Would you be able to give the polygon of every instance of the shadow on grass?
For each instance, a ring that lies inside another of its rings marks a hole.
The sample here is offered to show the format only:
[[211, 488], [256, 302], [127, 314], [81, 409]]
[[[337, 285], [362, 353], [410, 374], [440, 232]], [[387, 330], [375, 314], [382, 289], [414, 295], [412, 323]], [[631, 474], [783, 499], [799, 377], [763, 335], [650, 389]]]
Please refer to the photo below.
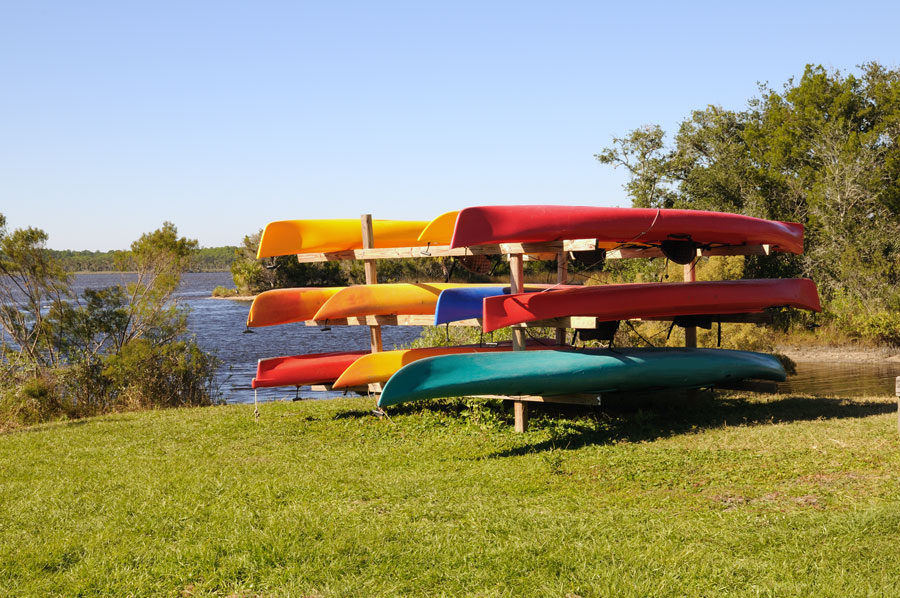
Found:
[[568, 406], [552, 407], [534, 415], [531, 422], [534, 430], [547, 426], [553, 433], [549, 440], [498, 453], [493, 456], [510, 456], [561, 448], [575, 449], [586, 445], [611, 443], [617, 441], [641, 442], [728, 426], [754, 426], [807, 421], [869, 417], [895, 412], [897, 408], [895, 402], [874, 400], [791, 396], [766, 400], [750, 400], [743, 398], [717, 397], [709, 392], [691, 399], [680, 399], [666, 404], [656, 401], [642, 402], [638, 408], [624, 404], [613, 404], [600, 411]]
[[[543, 441], [496, 453], [491, 456], [512, 456], [553, 449], [573, 449], [592, 444], [607, 444], [620, 441], [641, 442], [726, 426], [751, 426], [833, 419], [862, 418], [895, 412], [897, 408], [894, 402], [880, 399], [821, 398], [798, 396], [781, 396], [750, 399], [703, 392], [684, 396], [604, 397], [602, 408], [547, 404], [531, 407], [530, 431], [549, 431], [551, 437]], [[492, 411], [495, 421], [511, 426], [513, 420], [511, 402], [454, 399], [402, 405], [390, 408], [391, 417], [413, 416], [427, 414], [463, 420], [472, 409]], [[355, 412], [347, 416], [358, 416], [360, 412]]]

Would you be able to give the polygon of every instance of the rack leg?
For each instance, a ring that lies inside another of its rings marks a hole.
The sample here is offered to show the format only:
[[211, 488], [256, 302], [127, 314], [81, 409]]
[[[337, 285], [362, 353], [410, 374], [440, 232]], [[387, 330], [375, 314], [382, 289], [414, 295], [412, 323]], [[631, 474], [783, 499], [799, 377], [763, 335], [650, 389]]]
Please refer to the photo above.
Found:
[[[685, 327], [685, 347], [697, 347], [697, 336], [696, 327]], [[689, 263], [684, 265], [684, 282], [696, 282], [696, 275], [695, 270], [696, 258]]]
[[528, 420], [529, 412], [527, 402], [516, 400], [513, 402], [514, 406], [514, 428], [516, 433], [523, 433], [527, 431], [528, 427]]
[[895, 393], [898, 399], [898, 433], [900, 433], [900, 375], [895, 380]]

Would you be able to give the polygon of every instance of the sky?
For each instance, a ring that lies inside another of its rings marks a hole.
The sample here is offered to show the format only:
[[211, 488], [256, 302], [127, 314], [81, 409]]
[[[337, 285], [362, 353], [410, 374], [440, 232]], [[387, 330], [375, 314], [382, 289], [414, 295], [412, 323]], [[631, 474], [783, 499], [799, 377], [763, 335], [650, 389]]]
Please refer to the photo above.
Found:
[[778, 88], [810, 63], [848, 72], [867, 60], [898, 68], [900, 2], [524, 2], [340, 2], [205, 1], [93, 2], [0, 0], [0, 210], [11, 228], [34, 226], [47, 231], [51, 249], [120, 250], [167, 220], [205, 247], [234, 245], [272, 220], [359, 217], [423, 220], [466, 206], [507, 204], [630, 205], [622, 188], [626, 173], [598, 163], [593, 155], [638, 126], [654, 123], [672, 134], [691, 111], [713, 105], [742, 110], [762, 81]]

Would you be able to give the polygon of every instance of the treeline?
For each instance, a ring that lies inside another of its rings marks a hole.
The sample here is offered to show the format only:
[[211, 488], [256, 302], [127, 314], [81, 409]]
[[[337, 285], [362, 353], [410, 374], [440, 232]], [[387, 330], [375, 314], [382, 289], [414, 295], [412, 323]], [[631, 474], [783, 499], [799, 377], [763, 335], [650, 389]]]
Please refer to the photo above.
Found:
[[855, 74], [829, 71], [820, 66], [807, 66], [799, 81], [789, 80], [779, 91], [764, 84], [742, 111], [713, 106], [692, 112], [670, 141], [658, 125], [648, 125], [630, 132], [594, 156], [602, 163], [625, 168], [630, 176], [625, 188], [635, 207], [683, 208], [735, 212], [768, 219], [800, 222], [806, 226], [804, 255], [747, 258], [743, 278], [808, 276], [817, 282], [825, 309], [823, 320], [852, 336], [900, 345], [900, 114], [900, 71], [869, 62]]
[[[48, 250], [47, 251], [67, 272], [107, 272], [120, 270], [119, 264], [128, 252], [122, 251], [108, 251], [104, 252], [83, 250], [79, 251], [69, 250]], [[228, 271], [232, 262], [235, 258], [237, 247], [232, 246], [204, 248], [197, 249], [191, 257], [188, 267], [188, 271], [201, 272]]]

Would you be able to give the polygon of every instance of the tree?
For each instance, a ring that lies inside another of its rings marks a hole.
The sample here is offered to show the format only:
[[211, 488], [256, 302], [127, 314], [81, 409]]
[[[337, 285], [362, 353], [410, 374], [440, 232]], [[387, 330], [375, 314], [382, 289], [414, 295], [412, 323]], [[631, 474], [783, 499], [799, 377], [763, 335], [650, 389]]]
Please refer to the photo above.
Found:
[[198, 246], [196, 241], [178, 237], [175, 226], [171, 222], [133, 242], [130, 251], [119, 256], [119, 268], [134, 273], [134, 281], [101, 289], [87, 289], [79, 299], [71, 293], [68, 277], [57, 260], [44, 248], [47, 234], [32, 228], [6, 233], [5, 220], [0, 219], [0, 273], [0, 297], [4, 298], [0, 321], [17, 346], [3, 347], [1, 365], [5, 375], [0, 381], [0, 415], [13, 412], [20, 421], [38, 421], [63, 414], [80, 416], [134, 407], [210, 404], [218, 360], [200, 349], [187, 334], [186, 313], [174, 293]]
[[45, 245], [48, 237], [45, 232], [35, 228], [17, 229], [11, 233], [7, 233], [5, 217], [0, 213], [0, 325], [16, 344], [31, 365], [38, 368], [46, 368], [57, 364], [60, 357], [57, 344], [53, 342], [54, 332], [49, 326], [45, 306], [50, 305], [57, 309], [71, 299], [69, 287], [70, 277], [46, 252]]
[[802, 222], [806, 228], [806, 253], [801, 257], [784, 256], [747, 259], [745, 273], [751, 276], [793, 276], [804, 274], [816, 279], [824, 298], [858, 306], [871, 313], [900, 306], [900, 100], [900, 70], [889, 70], [873, 62], [861, 66], [859, 74], [848, 74], [808, 65], [799, 81], [789, 80], [779, 91], [762, 84], [759, 95], [749, 100], [745, 111], [733, 111], [713, 106], [693, 112], [681, 125], [671, 148], [665, 143], [663, 131], [655, 125], [638, 128], [595, 156], [601, 163], [626, 166], [631, 176], [625, 188], [636, 207], [662, 206], [737, 212], [763, 218]]
[[626, 168], [630, 175], [630, 180], [625, 186], [635, 207], [671, 207], [676, 197], [669, 186], [674, 179], [669, 165], [672, 158], [672, 152], [665, 149], [664, 132], [658, 125], [647, 125], [633, 131], [623, 138], [613, 138], [613, 146], [606, 148], [594, 157], [602, 163]]

